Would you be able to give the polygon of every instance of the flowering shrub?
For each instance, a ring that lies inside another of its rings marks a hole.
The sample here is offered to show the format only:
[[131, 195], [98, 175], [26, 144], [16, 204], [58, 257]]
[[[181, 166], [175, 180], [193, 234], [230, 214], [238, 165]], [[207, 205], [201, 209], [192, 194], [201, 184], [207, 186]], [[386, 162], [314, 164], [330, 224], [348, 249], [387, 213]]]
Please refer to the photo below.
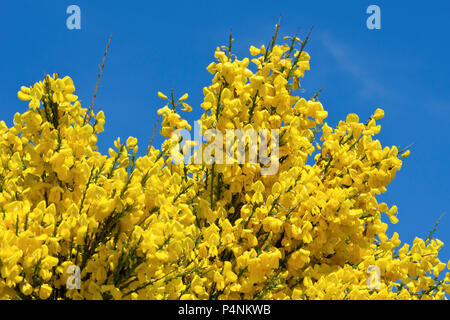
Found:
[[[104, 113], [82, 108], [76, 97], [74, 84], [69, 77], [49, 76], [30, 87], [21, 87], [18, 97], [29, 102], [29, 111], [14, 116], [14, 125], [10, 128], [0, 122], [0, 298], [5, 299], [442, 299], [449, 290], [450, 273], [442, 275], [446, 265], [439, 260], [438, 252], [444, 243], [431, 237], [425, 240], [416, 238], [411, 246], [400, 242], [397, 232], [390, 238], [386, 235], [387, 225], [380, 220], [385, 213], [394, 225], [397, 221], [397, 207], [377, 202], [376, 195], [384, 192], [402, 164], [399, 147], [383, 147], [374, 137], [381, 129], [377, 123], [385, 114], [379, 108], [365, 124], [354, 114], [350, 114], [333, 129], [324, 121], [328, 114], [316, 97], [306, 99], [298, 95], [301, 79], [309, 68], [310, 55], [303, 50], [308, 39], [286, 38], [287, 44], [275, 44], [275, 36], [268, 47], [250, 47], [251, 58], [237, 59], [231, 52], [231, 46], [216, 48], [215, 61], [206, 68], [213, 76], [212, 84], [204, 89], [202, 129], [279, 129], [279, 171], [272, 175], [260, 175], [261, 164], [173, 163], [171, 148], [177, 141], [169, 138], [176, 129], [192, 129], [177, 111], [191, 111], [184, 94], [179, 100], [157, 93], [168, 104], [158, 111], [163, 118], [161, 134], [167, 139], [159, 150], [150, 145], [145, 156], [137, 156], [137, 139], [130, 137], [124, 144], [118, 138], [106, 156], [99, 153], [96, 144], [105, 122]], [[79, 271], [79, 289], [70, 286], [75, 269]], [[195, 145], [195, 141], [185, 141], [181, 156]]]

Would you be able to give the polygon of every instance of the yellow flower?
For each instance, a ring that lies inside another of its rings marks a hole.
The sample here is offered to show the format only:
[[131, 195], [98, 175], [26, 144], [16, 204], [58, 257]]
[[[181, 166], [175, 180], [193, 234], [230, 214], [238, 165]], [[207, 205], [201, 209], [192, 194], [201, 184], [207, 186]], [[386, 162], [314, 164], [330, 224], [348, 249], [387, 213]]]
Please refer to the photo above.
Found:
[[136, 147], [137, 143], [138, 142], [136, 138], [132, 137], [129, 137], [126, 142], [127, 147], [128, 149], [132, 149]]
[[255, 56], [259, 54], [260, 54], [261, 50], [253, 46], [252, 47], [251, 45], [250, 50], [251, 55]]
[[373, 119], [378, 120], [384, 118], [384, 110], [377, 108], [373, 116], [372, 117]]
[[408, 157], [410, 154], [410, 150], [408, 150], [404, 152], [401, 156], [402, 157]]
[[25, 295], [27, 296], [32, 294], [33, 290], [33, 287], [28, 283], [24, 283], [21, 288], [21, 292]]
[[[200, 155], [207, 147], [202, 138], [196, 141], [184, 139], [183, 153], [170, 152], [178, 142], [169, 138], [176, 129], [192, 128], [175, 107], [191, 112], [186, 93], [172, 106], [166, 105], [156, 112], [162, 116], [161, 134], [166, 137], [160, 148], [149, 146], [145, 155], [137, 156], [137, 138], [129, 137], [124, 145], [118, 137], [107, 154], [101, 154], [97, 143], [106, 120], [103, 111], [89, 114], [96, 119], [92, 126], [74, 93], [75, 87], [70, 77], [49, 76], [30, 87], [21, 87], [17, 97], [30, 103], [30, 110], [14, 116], [12, 127], [0, 121], [0, 205], [4, 210], [0, 223], [0, 299], [24, 298], [89, 300], [102, 299], [223, 299], [443, 299], [449, 291], [450, 273], [443, 275], [446, 265], [437, 258], [442, 241], [416, 238], [411, 245], [403, 245], [397, 232], [390, 238], [382, 213], [386, 213], [393, 225], [398, 222], [396, 205], [379, 202], [379, 194], [384, 193], [402, 166], [402, 156], [396, 146], [387, 147], [374, 137], [382, 128], [375, 122], [385, 114], [378, 108], [367, 123], [352, 113], [334, 127], [323, 122], [329, 114], [317, 99], [304, 98], [297, 88], [309, 67], [310, 55], [299, 47], [298, 41], [249, 49], [257, 57], [239, 59], [225, 47], [216, 48], [214, 61], [206, 69], [213, 74], [212, 83], [203, 89], [201, 124], [203, 134], [208, 130], [242, 129], [245, 134], [266, 129], [269, 135], [256, 134], [256, 147], [248, 135], [244, 142], [243, 164], [228, 155], [230, 163], [210, 163], [205, 160], [174, 163], [173, 159], [188, 157], [191, 148]], [[223, 148], [236, 154], [243, 150], [234, 137], [223, 140]], [[255, 148], [264, 153], [255, 163], [248, 163]], [[41, 101], [52, 103], [52, 108], [39, 109]], [[277, 163], [277, 170], [267, 175], [264, 170]], [[369, 290], [367, 283], [380, 284], [379, 289]], [[76, 289], [59, 290], [70, 283]], [[169, 99], [158, 91], [159, 98]]]
[[43, 284], [40, 288], [39, 293], [39, 297], [40, 299], [45, 300], [49, 298], [52, 292], [52, 287], [47, 284]]
[[185, 103], [181, 103], [182, 107], [183, 105], [182, 111], [192, 112], [190, 111], [192, 111], [192, 107], [189, 105]]
[[190, 96], [186, 93], [182, 95], [178, 100], [180, 102], [185, 100]]
[[168, 100], [167, 96], [162, 93], [158, 91], [158, 97], [162, 99]]
[[359, 117], [355, 114], [352, 113], [347, 116], [346, 121], [348, 123], [358, 123], [359, 121]]
[[37, 83], [33, 86], [29, 88], [25, 87], [22, 86], [20, 91], [17, 93], [19, 99], [25, 101], [30, 101], [29, 106], [30, 108], [34, 110], [39, 108], [40, 106], [40, 101], [42, 97], [43, 93], [43, 91], [41, 85]]

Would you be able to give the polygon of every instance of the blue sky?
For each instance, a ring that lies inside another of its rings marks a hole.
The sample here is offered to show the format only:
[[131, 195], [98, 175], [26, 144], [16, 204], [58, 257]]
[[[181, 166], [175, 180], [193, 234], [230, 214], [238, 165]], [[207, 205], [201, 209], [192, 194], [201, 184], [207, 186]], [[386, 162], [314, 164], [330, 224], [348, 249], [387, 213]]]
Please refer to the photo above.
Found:
[[[100, 137], [100, 150], [105, 153], [117, 137], [136, 136], [143, 151], [152, 135], [156, 110], [163, 105], [156, 95], [157, 91], [168, 92], [172, 86], [178, 97], [188, 91], [194, 111], [187, 117], [191, 122], [201, 114], [202, 88], [210, 83], [211, 77], [205, 68], [212, 61], [215, 48], [228, 42], [229, 28], [233, 28], [234, 52], [239, 57], [248, 56], [248, 46], [266, 44], [272, 35], [274, 25], [282, 14], [280, 36], [291, 35], [300, 27], [300, 36], [304, 37], [311, 26], [315, 26], [307, 50], [311, 56], [311, 68], [303, 82], [306, 97], [311, 97], [318, 89], [325, 87], [320, 99], [329, 113], [328, 123], [335, 125], [349, 113], [357, 113], [361, 119], [367, 119], [377, 107], [383, 108], [386, 114], [379, 137], [383, 145], [407, 146], [415, 141], [411, 156], [404, 161], [404, 166], [381, 199], [399, 208], [399, 224], [389, 227], [389, 234], [397, 230], [401, 240], [411, 243], [415, 236], [426, 237], [440, 215], [447, 211], [434, 235], [446, 243], [441, 253], [442, 261], [450, 260], [450, 225], [449, 200], [450, 178], [448, 166], [450, 156], [449, 143], [450, 96], [449, 83], [450, 60], [448, 56], [450, 45], [448, 39], [450, 3], [442, 1], [427, 5], [422, 1], [333, 1], [187, 1], [183, 2], [117, 1], [25, 1], [4, 3], [0, 12], [0, 37], [2, 44], [0, 55], [0, 118], [11, 125], [14, 113], [26, 111], [27, 104], [19, 101], [15, 95], [21, 85], [29, 85], [54, 72], [72, 76], [84, 108], [90, 105], [101, 61], [109, 34], [114, 33], [96, 101], [96, 110], [103, 109], [106, 115], [105, 131]], [[66, 9], [71, 3], [81, 7], [81, 30], [67, 30], [66, 25]], [[369, 30], [366, 26], [366, 7], [376, 3], [381, 9], [381, 30]]]

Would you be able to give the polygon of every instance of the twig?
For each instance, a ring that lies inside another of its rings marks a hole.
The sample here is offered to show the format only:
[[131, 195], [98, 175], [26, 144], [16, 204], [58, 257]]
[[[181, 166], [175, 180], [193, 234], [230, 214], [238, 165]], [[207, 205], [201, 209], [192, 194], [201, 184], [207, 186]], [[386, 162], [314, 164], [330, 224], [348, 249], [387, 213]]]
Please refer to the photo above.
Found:
[[93, 98], [87, 114], [87, 116], [84, 121], [84, 125], [85, 124], [91, 120], [92, 116], [93, 108], [96, 97], [99, 84], [103, 70], [105, 63], [107, 55], [109, 49], [112, 36], [112, 33], [111, 33], [109, 38], [102, 62], [102, 63], [99, 74], [98, 75], [97, 81], [94, 92]]
[[406, 151], [411, 147], [415, 145], [416, 142], [414, 142], [412, 143], [406, 147], [402, 149], [397, 153], [400, 154], [401, 154]]
[[299, 61], [301, 57], [301, 55], [308, 41], [310, 36], [313, 29], [313, 27], [312, 26], [309, 32], [304, 41], [302, 41], [300, 50], [299, 51], [295, 57], [293, 65], [291, 67], [287, 76], [287, 77], [288, 82], [293, 75], [293, 73], [294, 69], [296, 68]]
[[153, 142], [157, 128], [159, 124], [160, 117], [158, 114], [158, 116], [155, 123], [151, 139], [149, 143], [149, 145], [147, 151], [147, 156], [150, 150], [153, 145]]
[[235, 40], [232, 37], [232, 28], [230, 28], [229, 42], [228, 53], [228, 59], [231, 59], [231, 54], [232, 42]]
[[426, 244], [431, 240], [433, 235], [436, 230], [437, 227], [440, 222], [440, 221], [446, 213], [444, 212], [439, 218], [435, 224], [433, 228], [429, 233], [428, 237], [425, 240], [425, 244]]
[[315, 101], [315, 100], [322, 92], [324, 88], [323, 87], [315, 94], [314, 95], [314, 96], [310, 98], [311, 101]]

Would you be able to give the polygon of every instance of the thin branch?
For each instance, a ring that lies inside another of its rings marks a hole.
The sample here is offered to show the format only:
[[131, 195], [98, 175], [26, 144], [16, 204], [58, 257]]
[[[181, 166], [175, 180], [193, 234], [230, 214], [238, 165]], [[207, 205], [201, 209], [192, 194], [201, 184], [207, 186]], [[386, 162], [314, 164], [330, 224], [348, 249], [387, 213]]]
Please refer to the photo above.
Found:
[[155, 123], [151, 139], [149, 143], [149, 145], [147, 151], [147, 155], [148, 155], [150, 150], [153, 145], [154, 138], [157, 130], [157, 128], [159, 124], [160, 117], [158, 114], [158, 116]]
[[440, 221], [446, 213], [444, 212], [439, 218], [435, 224], [433, 228], [429, 233], [428, 237], [425, 240], [425, 244], [426, 244], [431, 240], [433, 235], [435, 232], [437, 227], [440, 222]]
[[275, 44], [277, 38], [280, 25], [281, 17], [281, 13], [278, 22], [275, 26], [275, 31], [271, 41], [269, 41], [264, 57], [264, 62], [267, 62], [269, 57], [269, 52], [270, 54]]
[[93, 108], [96, 97], [99, 84], [104, 67], [107, 55], [109, 49], [112, 36], [112, 33], [111, 33], [109, 38], [102, 62], [102, 64], [100, 68], [100, 71], [98, 75], [97, 81], [94, 92], [93, 98], [86, 117], [84, 123], [85, 124], [91, 120], [92, 116]]
[[234, 40], [232, 37], [232, 28], [230, 28], [229, 42], [228, 51], [228, 59], [231, 59], [231, 52], [232, 44]]
[[311, 101], [315, 101], [316, 97], [317, 99], [318, 97], [322, 92], [324, 88], [323, 87], [315, 94], [310, 99]]
[[401, 154], [406, 151], [411, 147], [414, 146], [416, 142], [413, 142], [413, 143], [402, 149], [397, 153], [400, 154]]
[[294, 62], [290, 69], [288, 74], [287, 78], [288, 82], [292, 76], [294, 71], [297, 66], [298, 62], [300, 61], [301, 55], [308, 41], [313, 29], [313, 27], [312, 26], [309, 32], [304, 41], [302, 41], [300, 50], [299, 51], [295, 57]]

